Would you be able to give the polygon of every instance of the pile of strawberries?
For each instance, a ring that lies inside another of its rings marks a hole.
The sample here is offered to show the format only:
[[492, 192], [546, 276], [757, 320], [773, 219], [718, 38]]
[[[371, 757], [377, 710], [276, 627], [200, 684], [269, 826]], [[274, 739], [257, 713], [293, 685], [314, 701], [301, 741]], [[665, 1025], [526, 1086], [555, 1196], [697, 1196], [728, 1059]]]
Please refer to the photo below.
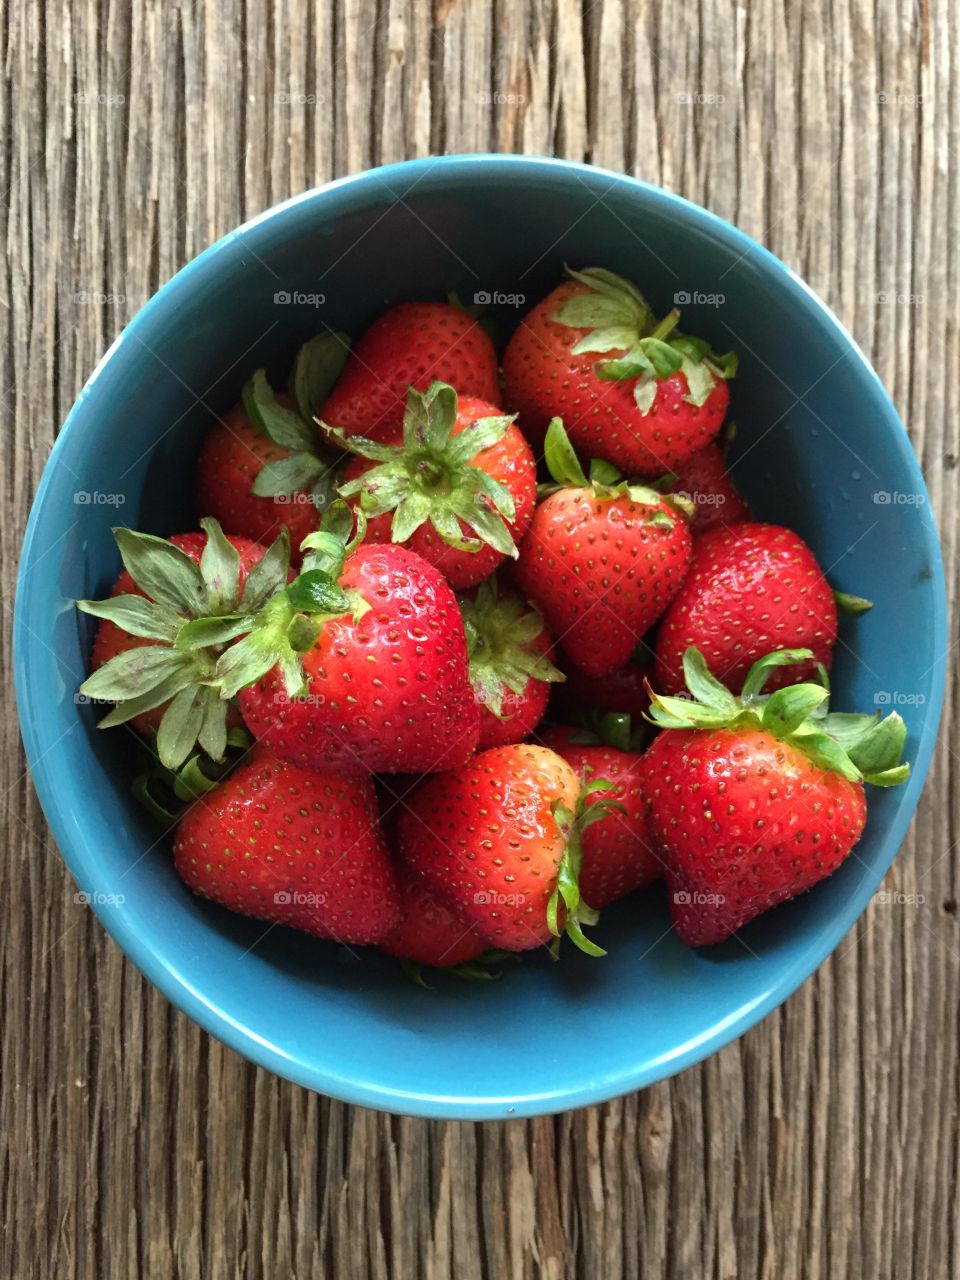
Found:
[[101, 726], [129, 723], [151, 744], [158, 764], [136, 783], [142, 800], [177, 817], [173, 857], [188, 887], [226, 908], [345, 943], [376, 945], [408, 962], [484, 977], [504, 954], [558, 944], [563, 935], [594, 956], [599, 909], [662, 876], [678, 935], [693, 946], [722, 941], [753, 917], [831, 874], [859, 840], [865, 820], [864, 782], [889, 786], [904, 779], [902, 719], [830, 712], [828, 675], [841, 607], [861, 612], [869, 603], [833, 591], [804, 540], [786, 528], [755, 522], [727, 475], [721, 439], [736, 360], [679, 331], [676, 311], [658, 320], [637, 287], [606, 270], [576, 271], [522, 319], [501, 360], [481, 320], [455, 302], [411, 302], [388, 309], [350, 350], [346, 336], [328, 331], [300, 349], [285, 393], [276, 393], [261, 369], [201, 446], [195, 477], [201, 529], [165, 539], [121, 528], [115, 534], [124, 568], [108, 599], [78, 603], [99, 620], [85, 696], [113, 704]]

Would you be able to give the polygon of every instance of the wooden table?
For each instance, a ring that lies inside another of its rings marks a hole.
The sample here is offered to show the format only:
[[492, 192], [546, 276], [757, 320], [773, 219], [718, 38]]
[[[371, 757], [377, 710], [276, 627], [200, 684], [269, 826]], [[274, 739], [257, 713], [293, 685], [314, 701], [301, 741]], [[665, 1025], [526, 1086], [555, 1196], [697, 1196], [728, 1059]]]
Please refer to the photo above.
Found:
[[[86, 909], [78, 909], [25, 772], [11, 698], [1, 720], [5, 853], [0, 870], [0, 950], [3, 980], [0, 1276], [14, 1280], [371, 1277], [442, 1280], [673, 1277], [684, 1280], [946, 1278], [960, 1275], [958, 1160], [958, 759], [950, 744], [958, 710], [952, 674], [940, 747], [919, 814], [887, 884], [925, 899], [922, 906], [873, 905], [817, 976], [745, 1038], [679, 1078], [597, 1109], [534, 1121], [471, 1126], [392, 1118], [330, 1102], [255, 1069], [199, 1031], [144, 982]], [[440, 151], [519, 150], [568, 156], [635, 173], [699, 201], [761, 240], [799, 271], [841, 316], [874, 362], [909, 426], [939, 516], [951, 589], [956, 589], [960, 256], [958, 26], [949, 0], [692, 0], [663, 6], [641, 0], [346, 0], [112, 4], [16, 0], [4, 13], [0, 146], [3, 445], [4, 516], [0, 528], [6, 624], [24, 518], [54, 433], [98, 356], [160, 282], [221, 233], [290, 193], [379, 162]]]

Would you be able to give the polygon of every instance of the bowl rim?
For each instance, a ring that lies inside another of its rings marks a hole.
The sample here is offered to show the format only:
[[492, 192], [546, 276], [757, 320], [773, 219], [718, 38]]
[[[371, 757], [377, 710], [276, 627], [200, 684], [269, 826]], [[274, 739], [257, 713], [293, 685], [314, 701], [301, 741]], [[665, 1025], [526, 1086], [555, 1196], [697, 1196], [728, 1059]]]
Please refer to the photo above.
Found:
[[100, 922], [140, 971], [178, 1008], [215, 1037], [253, 1063], [299, 1085], [355, 1105], [444, 1121], [527, 1117], [593, 1105], [645, 1087], [685, 1070], [739, 1037], [789, 997], [821, 965], [860, 916], [900, 846], [915, 813], [937, 739], [943, 703], [947, 654], [947, 603], [939, 539], [924, 478], [909, 437], [882, 382], [851, 334], [831, 310], [791, 268], [735, 225], [686, 198], [626, 174], [557, 157], [480, 153], [465, 155], [431, 156], [377, 167], [334, 180], [274, 205], [221, 237], [186, 264], [150, 298], [112, 342], [82, 388], [52, 448], [32, 502], [19, 560], [13, 627], [15, 684], [22, 738], [32, 779], [58, 849], [77, 885], [84, 888], [96, 866], [96, 850], [84, 831], [66, 822], [39, 717], [29, 715], [30, 605], [24, 579], [35, 558], [38, 527], [52, 478], [88, 396], [126, 337], [133, 336], [182, 291], [200, 287], [219, 254], [277, 217], [318, 202], [333, 191], [424, 180], [434, 171], [445, 181], [486, 168], [518, 180], [572, 173], [588, 188], [599, 181], [625, 189], [649, 205], [679, 217], [773, 273], [794, 304], [803, 310], [852, 358], [860, 376], [873, 386], [885, 411], [885, 425], [900, 464], [917, 490], [926, 496], [930, 523], [924, 525], [932, 580], [936, 659], [931, 671], [934, 696], [927, 709], [910, 778], [896, 817], [883, 836], [890, 855], [841, 906], [802, 954], [791, 962], [755, 1002], [748, 1004], [664, 1061], [662, 1057], [630, 1070], [621, 1070], [559, 1092], [530, 1092], [512, 1099], [417, 1092], [338, 1075], [336, 1069], [296, 1062], [209, 1003], [177, 973], [171, 971], [122, 915], [93, 900]]

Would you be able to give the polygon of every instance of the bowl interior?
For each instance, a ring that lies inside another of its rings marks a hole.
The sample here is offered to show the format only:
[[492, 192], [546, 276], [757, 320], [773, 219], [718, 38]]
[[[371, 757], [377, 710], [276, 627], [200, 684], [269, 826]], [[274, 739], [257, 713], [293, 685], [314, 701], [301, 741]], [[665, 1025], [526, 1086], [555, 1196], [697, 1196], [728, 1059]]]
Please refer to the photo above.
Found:
[[[24, 547], [16, 632], [20, 709], [34, 776], [57, 840], [82, 890], [116, 897], [93, 904], [124, 949], [174, 1001], [241, 1052], [298, 1081], [349, 1100], [413, 1113], [476, 1118], [557, 1110], [598, 1100], [668, 1075], [741, 1032], [809, 975], [860, 913], [902, 839], [921, 787], [939, 716], [945, 645], [942, 573], [923, 481], [906, 437], [879, 383], [845, 333], [793, 275], [741, 234], [695, 207], [617, 175], [553, 162], [488, 157], [411, 163], [341, 182], [262, 217], [219, 243], [168, 284], [125, 331], [82, 394], [45, 473]], [[130, 798], [131, 743], [125, 731], [96, 732], [97, 710], [75, 704], [92, 633], [71, 602], [107, 591], [118, 565], [110, 528], [118, 522], [166, 534], [195, 524], [190, 467], [207, 425], [235, 400], [248, 373], [262, 364], [281, 385], [298, 344], [326, 326], [356, 334], [388, 304], [410, 298], [491, 295], [504, 332], [557, 281], [564, 263], [605, 265], [640, 282], [657, 309], [666, 310], [683, 294], [684, 327], [742, 356], [733, 391], [736, 477], [759, 517], [791, 525], [810, 542], [835, 585], [875, 600], [874, 612], [842, 622], [835, 669], [835, 705], [844, 709], [896, 706], [907, 721], [914, 776], [902, 789], [872, 793], [865, 837], [840, 872], [811, 893], [747, 927], [739, 940], [699, 955], [681, 947], [670, 932], [663, 891], [657, 888], [607, 911], [600, 934], [610, 954], [600, 962], [570, 952], [561, 965], [534, 955], [499, 984], [473, 986], [441, 980], [432, 994], [411, 986], [391, 960], [314, 941], [232, 916], [192, 898], [172, 872], [168, 841]]]

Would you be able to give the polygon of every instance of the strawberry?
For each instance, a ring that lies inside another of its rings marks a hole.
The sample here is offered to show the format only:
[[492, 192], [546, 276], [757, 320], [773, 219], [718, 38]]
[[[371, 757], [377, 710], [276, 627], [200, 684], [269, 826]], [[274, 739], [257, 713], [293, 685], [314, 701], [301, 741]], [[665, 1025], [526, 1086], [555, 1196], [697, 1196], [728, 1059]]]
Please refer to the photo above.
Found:
[[496, 353], [491, 340], [475, 318], [458, 306], [436, 302], [409, 302], [392, 307], [373, 323], [356, 345], [324, 407], [324, 421], [348, 436], [358, 435], [382, 443], [398, 443], [402, 436], [405, 405], [409, 388], [426, 391], [435, 380], [454, 384], [460, 393], [496, 405], [500, 401]]
[[675, 693], [683, 687], [682, 657], [689, 646], [700, 648], [710, 670], [734, 692], [738, 691], [752, 663], [776, 646], [808, 647], [812, 657], [797, 669], [775, 671], [771, 688], [813, 676], [819, 662], [829, 669], [837, 633], [837, 611], [832, 592], [811, 550], [797, 534], [781, 526], [747, 522], [713, 529], [696, 539], [687, 577], [663, 617], [656, 646], [657, 684], [664, 692]]
[[569, 272], [571, 279], [554, 290], [525, 317], [506, 348], [503, 364], [505, 402], [518, 413], [522, 428], [537, 448], [552, 416], [563, 417], [573, 443], [591, 457], [605, 458], [628, 476], [653, 476], [676, 469], [717, 434], [730, 401], [726, 380], [736, 373], [735, 354], [716, 355], [706, 342], [676, 332], [679, 313], [674, 311], [657, 324], [643, 295], [633, 284], [601, 268]]
[[304, 771], [258, 747], [232, 773], [187, 812], [176, 829], [173, 858], [179, 875], [195, 893], [241, 914], [299, 929], [315, 936], [355, 945], [381, 942], [395, 926], [400, 914], [400, 893], [392, 863], [379, 828], [377, 803], [372, 779]]
[[463, 917], [436, 895], [426, 880], [407, 871], [401, 864], [398, 874], [401, 896], [401, 910], [398, 922], [380, 944], [383, 950], [405, 961], [440, 968], [450, 968], [470, 963], [480, 957], [487, 948], [486, 944]]
[[[118, 527], [114, 532], [124, 567], [106, 601], [78, 600], [80, 610], [101, 619], [94, 640], [91, 665], [94, 673], [80, 686], [83, 697], [117, 704], [100, 723], [101, 729], [130, 721], [143, 735], [156, 735], [156, 749], [163, 766], [176, 772], [198, 745], [212, 760], [224, 760], [228, 727], [240, 724], [239, 717], [210, 684], [221, 649], [215, 644], [196, 644], [195, 635], [221, 614], [253, 615], [272, 589], [281, 589], [287, 578], [288, 538], [284, 532], [266, 553], [262, 545], [240, 537], [226, 537], [215, 520], [202, 520], [203, 532], [175, 535], [170, 541]], [[193, 638], [188, 646], [175, 644], [180, 636]]]
[[470, 676], [480, 715], [479, 750], [521, 741], [535, 729], [545, 713], [551, 683], [563, 680], [563, 675], [553, 664], [553, 643], [540, 614], [518, 595], [488, 579], [472, 595], [459, 598], [467, 640]]
[[291, 378], [292, 394], [276, 396], [261, 369], [244, 387], [243, 401], [228, 412], [208, 433], [198, 459], [196, 477], [198, 509], [218, 519], [226, 527], [261, 542], [275, 536], [282, 523], [288, 527], [295, 552], [306, 535], [319, 527], [320, 513], [333, 497], [334, 459], [317, 449], [313, 416], [324, 400], [348, 353], [347, 337], [330, 332], [314, 338], [300, 349]]
[[521, 549], [515, 573], [517, 583], [542, 612], [548, 626], [570, 658], [588, 676], [601, 677], [626, 664], [640, 639], [666, 608], [681, 583], [690, 557], [691, 538], [686, 517], [676, 501], [646, 488], [616, 482], [616, 472], [607, 464], [592, 465], [589, 484], [571, 447], [559, 419], [552, 421], [546, 437], [546, 462], [559, 486], [538, 506]]
[[306, 769], [424, 773], [455, 767], [470, 757], [479, 736], [479, 715], [469, 680], [465, 633], [455, 597], [441, 574], [411, 551], [401, 546], [346, 545], [354, 520], [344, 502], [329, 507], [322, 530], [306, 540], [303, 573], [285, 590], [275, 595], [253, 621], [241, 619], [233, 634], [248, 633], [222, 655], [216, 672], [222, 697], [237, 694], [246, 726], [278, 756]]
[[340, 493], [362, 509], [368, 518], [367, 536], [370, 541], [403, 543], [441, 570], [455, 589], [471, 587], [490, 575], [507, 556], [516, 557], [516, 544], [527, 531], [536, 502], [536, 467], [531, 450], [512, 419], [485, 401], [458, 395], [450, 386], [437, 382], [426, 393], [410, 390], [401, 445], [391, 445], [330, 431], [342, 446], [356, 455], [348, 466]]
[[461, 914], [488, 945], [510, 951], [528, 950], [559, 936], [561, 926], [580, 948], [591, 954], [603, 954], [582, 934], [582, 924], [594, 923], [597, 915], [582, 903], [577, 883], [582, 857], [580, 841], [583, 828], [605, 815], [603, 805], [584, 808], [584, 797], [605, 783], [592, 783], [582, 790], [574, 770], [558, 754], [537, 745], [516, 744], [483, 751], [462, 767], [426, 780], [414, 793], [398, 822], [400, 853], [412, 871], [424, 877], [436, 894]]
[[[563, 757], [581, 779], [603, 778], [612, 784], [612, 789], [603, 793], [604, 799], [619, 806], [583, 833], [583, 861], [579, 884], [582, 897], [592, 908], [601, 909], [617, 899], [658, 879], [663, 870], [661, 859], [649, 834], [641, 771], [643, 758], [640, 754], [605, 743], [596, 735], [564, 726], [552, 726], [538, 736], [538, 741]], [[588, 797], [587, 804], [598, 803], [600, 792]]]
[[669, 490], [680, 495], [692, 502], [694, 510], [690, 525], [695, 536], [719, 525], [730, 525], [751, 520], [751, 515], [748, 506], [735, 487], [727, 471], [724, 450], [717, 442], [711, 442], [694, 454], [676, 470]]
[[778, 651], [760, 659], [751, 667], [739, 699], [710, 674], [703, 656], [692, 646], [683, 657], [689, 699], [654, 694], [651, 716], [663, 730], [643, 757], [642, 776], [652, 827], [667, 866], [673, 919], [681, 940], [695, 947], [723, 941], [760, 913], [799, 894], [832, 873], [849, 854], [861, 835], [867, 813], [863, 783], [894, 786], [909, 775], [909, 765], [900, 763], [906, 727], [896, 712], [885, 717], [830, 714], [826, 709], [828, 690], [820, 684], [798, 684], [763, 697], [763, 684], [772, 673], [790, 670], [812, 656], [809, 650]]

